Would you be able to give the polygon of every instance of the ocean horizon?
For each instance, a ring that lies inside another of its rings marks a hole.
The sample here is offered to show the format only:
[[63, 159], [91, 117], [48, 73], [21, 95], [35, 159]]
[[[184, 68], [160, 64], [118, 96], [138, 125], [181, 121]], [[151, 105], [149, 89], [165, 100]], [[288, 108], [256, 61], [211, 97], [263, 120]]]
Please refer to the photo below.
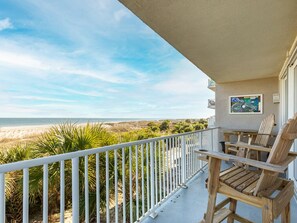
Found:
[[102, 123], [115, 122], [136, 121], [153, 120], [157, 120], [159, 119], [145, 118], [0, 118], [0, 127], [9, 127], [24, 126], [53, 125], [60, 124], [68, 122], [81, 124], [82, 123]]

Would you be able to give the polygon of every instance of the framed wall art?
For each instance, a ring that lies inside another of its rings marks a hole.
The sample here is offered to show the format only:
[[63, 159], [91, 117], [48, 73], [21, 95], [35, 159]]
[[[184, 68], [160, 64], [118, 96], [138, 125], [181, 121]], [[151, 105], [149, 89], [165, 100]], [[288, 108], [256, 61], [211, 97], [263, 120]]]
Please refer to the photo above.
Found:
[[229, 114], [262, 114], [263, 112], [263, 95], [261, 94], [251, 94], [249, 95], [244, 95], [230, 96], [229, 99]]

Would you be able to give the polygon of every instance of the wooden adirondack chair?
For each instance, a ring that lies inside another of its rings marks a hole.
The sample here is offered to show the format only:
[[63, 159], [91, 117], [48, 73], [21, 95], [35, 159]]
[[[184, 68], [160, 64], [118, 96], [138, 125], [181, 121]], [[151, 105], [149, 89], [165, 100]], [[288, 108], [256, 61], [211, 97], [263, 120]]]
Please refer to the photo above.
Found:
[[[216, 222], [220, 222], [227, 218], [229, 223], [236, 221], [248, 223], [250, 221], [236, 214], [236, 205], [238, 200], [262, 209], [262, 223], [270, 223], [281, 214], [282, 222], [286, 223], [290, 222], [290, 201], [294, 193], [294, 182], [280, 177], [278, 173], [283, 173], [287, 168], [289, 163], [296, 159], [297, 153], [289, 152], [295, 138], [297, 138], [297, 112], [292, 120], [291, 118], [282, 128], [279, 132], [269, 155], [268, 160], [264, 162], [216, 152], [203, 150], [196, 150], [200, 155], [208, 158], [209, 162], [209, 177], [207, 183], [209, 197], [207, 211], [204, 218], [201, 222], [211, 223]], [[235, 166], [220, 172], [221, 160], [239, 162], [258, 168], [262, 171], [248, 170], [240, 166]], [[245, 144], [248, 149], [252, 149], [258, 151], [266, 151], [267, 147], [255, 146]], [[217, 192], [225, 195], [227, 199], [216, 205]], [[229, 209], [223, 207], [230, 203]]]
[[233, 131], [233, 133], [237, 134], [238, 140], [235, 144], [229, 142], [230, 138], [231, 132], [226, 132], [225, 135], [226, 138], [229, 139], [225, 144], [226, 148], [225, 153], [228, 154], [232, 151], [236, 153], [237, 156], [245, 157], [250, 158], [252, 152], [255, 154], [255, 158], [256, 160], [260, 160], [261, 156], [261, 152], [259, 151], [252, 151], [249, 149], [247, 149], [243, 147], [239, 147], [238, 144], [242, 144], [241, 140], [242, 140], [243, 137], [248, 137], [248, 141], [247, 144], [252, 145], [256, 145], [260, 146], [267, 147], [269, 140], [273, 135], [271, 134], [273, 128], [275, 124], [275, 114], [271, 114], [265, 118], [261, 123], [259, 128], [258, 133], [247, 133], [240, 131]]

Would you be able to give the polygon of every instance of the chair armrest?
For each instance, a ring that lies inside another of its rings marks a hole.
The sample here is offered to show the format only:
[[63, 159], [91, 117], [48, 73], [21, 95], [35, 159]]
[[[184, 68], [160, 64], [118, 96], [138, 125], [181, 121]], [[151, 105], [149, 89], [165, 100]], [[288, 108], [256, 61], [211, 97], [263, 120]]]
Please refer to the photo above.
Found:
[[272, 134], [260, 133], [249, 133], [246, 135], [253, 136], [261, 135], [265, 136], [276, 137], [277, 135], [276, 134]]
[[[225, 144], [226, 146], [230, 146], [244, 148], [258, 151], [265, 152], [271, 152], [271, 148], [263, 147], [264, 146], [251, 145], [244, 143], [232, 143], [226, 142]], [[288, 155], [297, 157], [297, 152], [290, 151], [288, 154]]]
[[210, 157], [226, 161], [236, 162], [240, 162], [240, 163], [252, 166], [265, 170], [271, 171], [273, 172], [284, 173], [287, 168], [287, 165], [282, 165], [284, 166], [272, 164], [260, 161], [250, 159], [222, 153], [218, 152], [203, 150], [195, 150], [195, 152]]
[[271, 150], [271, 148], [264, 147], [262, 146], [252, 145], [245, 143], [241, 143], [239, 142], [235, 143], [225, 142], [226, 147], [227, 146], [236, 147], [249, 149], [263, 152], [270, 152]]

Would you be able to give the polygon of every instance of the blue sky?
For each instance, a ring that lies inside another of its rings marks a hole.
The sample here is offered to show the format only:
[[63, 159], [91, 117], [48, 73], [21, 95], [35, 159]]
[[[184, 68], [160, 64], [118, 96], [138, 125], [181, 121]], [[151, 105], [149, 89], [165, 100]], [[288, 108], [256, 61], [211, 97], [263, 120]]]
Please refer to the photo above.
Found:
[[121, 4], [116, 1], [108, 0], [72, 1], [46, 1], [26, 0], [22, 1], [10, 0], [0, 0], [0, 117], [54, 117], [143, 118], [192, 118], [209, 117], [215, 112], [207, 108], [207, 98], [214, 98], [214, 93], [207, 88], [207, 76], [198, 69]]

